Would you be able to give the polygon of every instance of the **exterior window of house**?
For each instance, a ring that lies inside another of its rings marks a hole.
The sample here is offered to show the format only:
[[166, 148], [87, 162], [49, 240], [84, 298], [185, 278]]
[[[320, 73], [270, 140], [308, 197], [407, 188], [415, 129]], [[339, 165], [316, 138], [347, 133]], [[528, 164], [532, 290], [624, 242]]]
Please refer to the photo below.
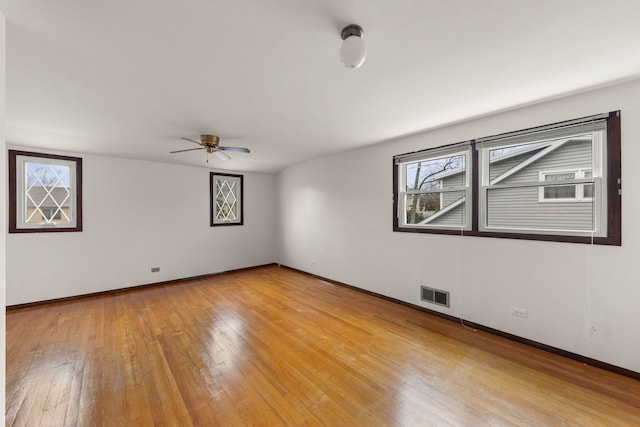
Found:
[[210, 179], [211, 203], [211, 217], [210, 226], [236, 225], [243, 225], [243, 175], [237, 175], [217, 173], [210, 172]]
[[470, 228], [470, 206], [468, 202], [471, 190], [470, 179], [471, 146], [469, 142], [446, 147], [398, 156], [394, 157], [394, 173], [397, 183], [394, 187], [396, 218], [395, 228], [406, 230], [444, 232], [450, 231], [457, 233]]
[[[589, 199], [593, 197], [593, 193], [594, 185], [591, 183], [585, 183], [579, 186], [582, 190], [582, 195], [583, 199]], [[592, 171], [588, 170], [586, 171], [582, 171], [583, 173], [582, 179], [583, 178], [591, 181], [593, 176]]]
[[539, 202], [591, 201], [593, 196], [593, 184], [582, 182], [578, 184], [560, 185], [561, 182], [573, 182], [584, 179], [590, 180], [592, 177], [592, 172], [589, 170], [572, 170], [574, 171], [548, 172], [540, 172], [540, 181], [545, 182], [550, 182], [558, 185], [548, 186], [541, 186], [539, 192]]
[[9, 150], [9, 233], [39, 232], [82, 231], [82, 181], [81, 177], [82, 169], [82, 158], [29, 152]]
[[620, 111], [608, 113], [474, 140], [475, 141], [394, 156], [394, 231], [457, 234], [491, 237], [615, 245], [621, 246], [621, 148]]

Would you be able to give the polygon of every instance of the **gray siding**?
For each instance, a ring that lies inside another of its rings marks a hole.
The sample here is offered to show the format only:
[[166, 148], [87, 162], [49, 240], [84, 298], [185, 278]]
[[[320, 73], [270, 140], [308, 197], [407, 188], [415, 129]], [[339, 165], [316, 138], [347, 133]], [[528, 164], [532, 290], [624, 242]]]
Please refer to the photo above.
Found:
[[528, 166], [500, 182], [504, 184], [531, 181], [539, 181], [539, 171], [549, 171], [571, 169], [578, 169], [591, 168], [592, 164], [591, 147], [591, 143], [580, 143], [568, 142], [549, 154], [535, 161]]
[[[460, 226], [464, 224], [465, 206], [465, 202], [428, 223], [429, 225], [446, 226]], [[442, 179], [442, 189], [459, 188], [464, 184], [464, 173], [458, 173], [446, 177]], [[464, 191], [448, 192], [441, 193], [441, 209], [447, 208], [448, 206], [464, 197], [465, 193]]]
[[516, 156], [502, 160], [490, 163], [489, 170], [490, 180], [492, 180], [514, 167], [528, 159], [538, 153], [541, 149], [526, 153]]
[[464, 224], [465, 206], [466, 202], [452, 209], [441, 216], [428, 223], [429, 225], [446, 226], [454, 226], [458, 227]]
[[593, 230], [593, 206], [591, 202], [538, 202], [538, 188], [517, 188], [488, 190], [488, 227], [505, 227], [551, 229]]
[[[538, 202], [538, 187], [529, 187], [525, 188], [510, 188], [489, 190], [487, 196], [487, 225], [491, 227], [506, 227], [552, 229], [592, 230], [594, 222], [594, 209], [593, 202]], [[542, 158], [534, 162], [513, 175], [500, 182], [500, 184], [506, 184], [539, 180], [539, 171], [546, 171], [592, 168], [591, 143], [575, 143], [569, 142]]]
[[[443, 179], [442, 186], [443, 189], [454, 188], [459, 188], [463, 185], [464, 181], [463, 173], [459, 173], [454, 175], [449, 176]], [[441, 209], [444, 209], [452, 203], [458, 200], [465, 195], [463, 192], [443, 192], [441, 200], [442, 200]]]

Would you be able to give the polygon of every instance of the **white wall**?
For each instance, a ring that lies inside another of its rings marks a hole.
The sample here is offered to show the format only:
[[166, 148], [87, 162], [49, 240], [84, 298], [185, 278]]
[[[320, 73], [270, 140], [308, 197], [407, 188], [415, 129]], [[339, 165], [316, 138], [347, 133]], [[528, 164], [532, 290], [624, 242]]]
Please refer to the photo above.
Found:
[[[7, 240], [7, 304], [11, 305], [103, 291], [230, 270], [275, 262], [276, 224], [275, 175], [244, 173], [244, 226], [209, 227], [209, 169], [73, 153], [68, 154], [83, 157], [83, 232], [9, 234]], [[12, 146], [21, 149], [43, 152], [35, 148]], [[151, 273], [150, 268], [160, 266], [160, 273]]]
[[[5, 110], [6, 94], [5, 90], [6, 76], [6, 61], [5, 63], [6, 53], [5, 49], [6, 45], [5, 18], [0, 10], [0, 166], [0, 171], [6, 171], [7, 160], [6, 155], [5, 126]], [[7, 180], [6, 173], [0, 172], [0, 226], [4, 228], [0, 232], [0, 306], [4, 311], [6, 304], [6, 236], [8, 228], [8, 223], [6, 218], [7, 200], [6, 194], [7, 190]], [[6, 332], [5, 323], [5, 317], [3, 314], [0, 318], [0, 372], [3, 372], [0, 376], [0, 413], [4, 413], [5, 409], [5, 374], [4, 376], [6, 362], [5, 343]]]
[[[429, 308], [529, 339], [639, 372], [640, 367], [640, 277], [637, 266], [640, 259], [640, 190], [640, 168], [634, 162], [640, 158], [640, 79], [420, 134], [296, 165], [281, 172], [278, 177], [281, 245], [280, 263], [404, 301]], [[392, 155], [589, 115], [621, 109], [623, 165], [623, 247], [590, 246], [579, 244], [392, 232]], [[419, 285], [427, 285], [451, 291], [451, 309], [441, 308], [420, 302]], [[510, 316], [511, 306], [528, 309], [529, 317], [525, 319]]]

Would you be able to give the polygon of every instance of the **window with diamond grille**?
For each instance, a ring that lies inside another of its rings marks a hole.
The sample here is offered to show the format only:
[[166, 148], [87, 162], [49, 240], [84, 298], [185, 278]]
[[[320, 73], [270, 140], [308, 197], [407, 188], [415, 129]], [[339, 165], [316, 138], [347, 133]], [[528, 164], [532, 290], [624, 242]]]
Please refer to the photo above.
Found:
[[10, 211], [9, 232], [73, 231], [81, 231], [81, 171], [82, 159], [73, 157], [9, 150], [9, 180], [10, 186], [9, 203]]
[[226, 225], [243, 225], [243, 205], [242, 201], [243, 185], [243, 175], [238, 175], [215, 173], [210, 173], [211, 207], [211, 226]]

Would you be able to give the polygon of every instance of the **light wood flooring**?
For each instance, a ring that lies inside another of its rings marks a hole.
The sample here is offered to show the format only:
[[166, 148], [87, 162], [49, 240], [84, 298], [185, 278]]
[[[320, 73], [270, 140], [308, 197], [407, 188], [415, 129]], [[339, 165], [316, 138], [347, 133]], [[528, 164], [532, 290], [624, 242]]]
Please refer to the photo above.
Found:
[[480, 331], [475, 332], [450, 321], [277, 266], [270, 266], [179, 283], [9, 311], [7, 317], [6, 426], [207, 426], [553, 426], [564, 425], [640, 426], [640, 382]]

